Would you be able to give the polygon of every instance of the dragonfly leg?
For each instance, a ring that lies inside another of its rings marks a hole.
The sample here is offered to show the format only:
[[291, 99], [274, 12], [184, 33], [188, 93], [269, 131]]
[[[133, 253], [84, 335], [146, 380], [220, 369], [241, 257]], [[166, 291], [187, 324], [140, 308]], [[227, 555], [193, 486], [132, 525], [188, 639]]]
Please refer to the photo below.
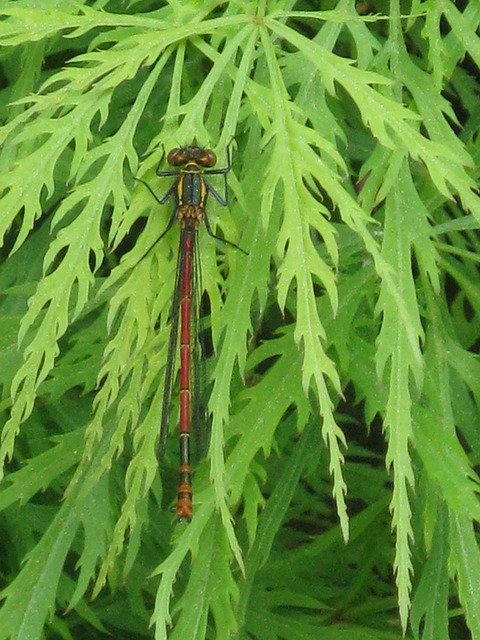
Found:
[[207, 185], [212, 194], [219, 203], [223, 206], [227, 206], [228, 202], [227, 178], [227, 174], [231, 171], [232, 167], [231, 142], [227, 146], [227, 166], [222, 168], [214, 169], [208, 169], [204, 171], [205, 174], [214, 175], [224, 175], [224, 196], [225, 197], [221, 198], [218, 193], [211, 185], [207, 183]]
[[173, 193], [175, 189], [176, 183], [172, 184], [166, 193], [160, 198], [158, 197], [148, 183], [141, 179], [134, 176], [134, 180], [135, 180], [143, 184], [149, 191], [157, 202], [162, 205], [166, 203]]
[[226, 239], [219, 236], [214, 233], [210, 224], [210, 223], [207, 215], [205, 211], [204, 217], [204, 221], [207, 232], [210, 236], [236, 249], [240, 250], [243, 254], [248, 256], [248, 253], [236, 244]]

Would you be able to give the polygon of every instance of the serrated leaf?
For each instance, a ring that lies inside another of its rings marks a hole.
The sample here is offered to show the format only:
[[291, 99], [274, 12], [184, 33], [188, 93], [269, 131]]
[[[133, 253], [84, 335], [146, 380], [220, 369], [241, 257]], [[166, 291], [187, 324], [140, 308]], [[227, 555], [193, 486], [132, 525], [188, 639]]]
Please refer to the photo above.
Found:
[[467, 623], [473, 639], [480, 637], [480, 603], [478, 587], [480, 579], [480, 557], [478, 545], [471, 522], [460, 516], [452, 515], [450, 519], [450, 542], [452, 549], [450, 563], [455, 573], [458, 583], [460, 602], [465, 609]]
[[422, 640], [449, 640], [448, 623], [448, 549], [446, 545], [447, 539], [446, 530], [447, 520], [445, 511], [439, 505], [437, 513], [438, 517], [428, 557], [422, 569], [419, 583], [412, 602], [411, 623], [415, 640], [419, 640], [420, 624], [421, 618], [425, 618], [422, 634]]

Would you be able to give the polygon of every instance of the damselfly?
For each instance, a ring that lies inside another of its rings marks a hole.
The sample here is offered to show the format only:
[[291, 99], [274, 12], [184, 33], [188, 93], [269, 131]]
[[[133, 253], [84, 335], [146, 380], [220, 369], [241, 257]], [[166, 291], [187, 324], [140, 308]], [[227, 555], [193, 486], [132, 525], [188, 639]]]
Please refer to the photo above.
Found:
[[[173, 196], [175, 205], [165, 229], [158, 239], [159, 240], [170, 230], [175, 220], [179, 222], [181, 228], [177, 261], [176, 278], [171, 311], [171, 326], [165, 374], [161, 421], [160, 444], [160, 453], [164, 452], [169, 428], [169, 413], [173, 390], [175, 361], [180, 324], [180, 372], [179, 409], [180, 455], [179, 478], [176, 513], [179, 520], [192, 520], [192, 474], [190, 448], [191, 424], [202, 419], [197, 410], [199, 395], [199, 366], [198, 331], [200, 266], [197, 241], [198, 228], [203, 221], [209, 235], [245, 253], [242, 249], [233, 243], [218, 236], [213, 232], [206, 210], [207, 197], [210, 193], [221, 206], [228, 206], [227, 175], [232, 167], [230, 149], [227, 147], [227, 167], [213, 169], [218, 159], [211, 149], [199, 147], [195, 139], [191, 145], [172, 149], [167, 156], [167, 163], [178, 169], [165, 170], [157, 169], [157, 175], [161, 177], [176, 177], [166, 193], [160, 198], [145, 184], [159, 204], [164, 204]], [[209, 182], [205, 175], [224, 175], [224, 191], [223, 198]]]

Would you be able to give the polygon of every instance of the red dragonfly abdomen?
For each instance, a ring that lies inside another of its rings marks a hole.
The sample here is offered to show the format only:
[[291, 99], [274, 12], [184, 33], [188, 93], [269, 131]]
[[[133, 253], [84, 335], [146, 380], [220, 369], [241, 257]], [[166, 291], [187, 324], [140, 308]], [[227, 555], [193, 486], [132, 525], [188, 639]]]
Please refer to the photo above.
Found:
[[193, 262], [193, 257], [196, 235], [196, 227], [188, 224], [182, 230], [181, 244], [182, 258], [181, 266], [180, 303], [180, 414], [179, 418], [180, 442], [180, 456], [179, 479], [177, 502], [177, 519], [190, 521], [192, 517], [192, 494], [190, 452], [191, 415], [191, 333]]

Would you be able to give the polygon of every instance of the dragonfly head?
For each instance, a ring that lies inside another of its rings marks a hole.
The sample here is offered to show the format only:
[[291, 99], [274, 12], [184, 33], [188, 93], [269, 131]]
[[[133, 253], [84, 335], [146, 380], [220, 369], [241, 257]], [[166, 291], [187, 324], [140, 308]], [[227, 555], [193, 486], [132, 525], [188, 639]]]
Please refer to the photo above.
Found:
[[196, 138], [194, 138], [191, 145], [172, 149], [168, 154], [167, 161], [171, 166], [180, 166], [192, 163], [207, 168], [212, 167], [216, 164], [217, 160], [216, 154], [210, 149], [198, 146]]

